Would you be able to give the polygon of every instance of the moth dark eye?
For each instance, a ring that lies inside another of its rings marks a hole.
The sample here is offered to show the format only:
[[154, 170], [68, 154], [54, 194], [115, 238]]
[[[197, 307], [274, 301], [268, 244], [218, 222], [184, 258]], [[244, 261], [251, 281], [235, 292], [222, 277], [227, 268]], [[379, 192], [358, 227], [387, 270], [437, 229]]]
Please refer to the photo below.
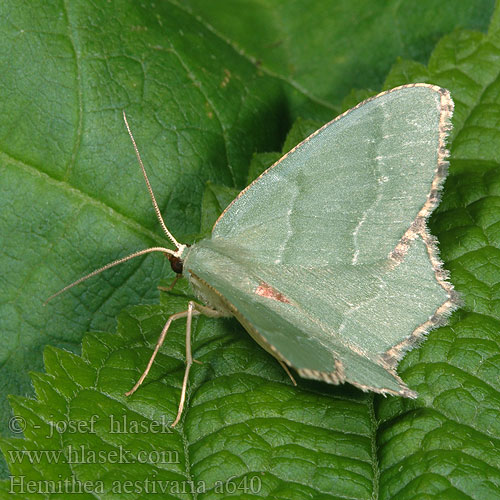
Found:
[[182, 274], [183, 270], [183, 261], [179, 258], [171, 256], [170, 256], [169, 260], [170, 260], [171, 267], [174, 272], [178, 274]]

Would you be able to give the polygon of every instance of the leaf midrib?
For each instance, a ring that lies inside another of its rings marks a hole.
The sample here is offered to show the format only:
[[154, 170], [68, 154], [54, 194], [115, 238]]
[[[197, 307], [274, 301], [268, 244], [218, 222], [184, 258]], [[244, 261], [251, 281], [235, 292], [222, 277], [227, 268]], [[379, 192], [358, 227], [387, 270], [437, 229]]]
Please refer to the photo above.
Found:
[[80, 201], [89, 205], [105, 213], [107, 217], [112, 216], [114, 220], [120, 223], [134, 232], [143, 236], [163, 246], [167, 243], [166, 239], [160, 236], [135, 220], [119, 211], [115, 208], [92, 196], [88, 193], [74, 186], [70, 185], [67, 181], [57, 179], [50, 175], [46, 172], [12, 157], [4, 152], [0, 152], [0, 161], [5, 163], [5, 167], [14, 166], [19, 168], [29, 175], [41, 177], [47, 183], [70, 194]]

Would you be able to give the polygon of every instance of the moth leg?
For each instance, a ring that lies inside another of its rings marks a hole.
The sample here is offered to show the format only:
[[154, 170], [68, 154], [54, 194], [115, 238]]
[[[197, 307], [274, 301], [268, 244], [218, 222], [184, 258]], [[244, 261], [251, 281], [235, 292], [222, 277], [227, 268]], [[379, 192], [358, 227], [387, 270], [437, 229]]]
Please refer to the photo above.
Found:
[[169, 292], [170, 291], [174, 288], [181, 276], [180, 274], [176, 274], [176, 275], [172, 282], [168, 287], [158, 286], [158, 290], [165, 292]]
[[125, 396], [129, 396], [134, 393], [137, 389], [142, 383], [148, 374], [156, 356], [164, 341], [169, 328], [172, 322], [178, 319], [183, 318], [188, 316], [190, 310], [186, 310], [178, 313], [172, 314], [168, 319], [164, 326], [156, 344], [154, 351], [148, 363], [146, 368], [141, 376], [137, 382], [131, 390], [125, 393]]
[[297, 383], [295, 379], [289, 370], [286, 364], [281, 360], [276, 358], [282, 367], [290, 378], [294, 386], [297, 386]]
[[[174, 288], [178, 281], [182, 276], [181, 274], [176, 274], [176, 275], [172, 282], [169, 286], [166, 287], [162, 286], [157, 286], [157, 289], [163, 292], [168, 292], [172, 290]], [[200, 361], [193, 358], [193, 362], [199, 364], [204, 364]]]
[[190, 369], [193, 362], [191, 347], [191, 330], [192, 316], [202, 314], [208, 317], [214, 318], [223, 316], [223, 313], [209, 307], [190, 301], [188, 305], [186, 328], [186, 365], [182, 387], [181, 394], [177, 416], [171, 426], [174, 427], [179, 421], [181, 417], [185, 401], [188, 381]]

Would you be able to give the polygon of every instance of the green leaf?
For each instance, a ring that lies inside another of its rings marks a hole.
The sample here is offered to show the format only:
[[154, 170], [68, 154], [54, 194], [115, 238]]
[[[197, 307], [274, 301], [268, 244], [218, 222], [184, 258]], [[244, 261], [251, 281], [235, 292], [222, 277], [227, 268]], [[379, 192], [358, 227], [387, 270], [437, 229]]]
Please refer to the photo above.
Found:
[[240, 191], [234, 188], [222, 185], [216, 185], [211, 182], [207, 182], [203, 196], [202, 203], [201, 225], [200, 230], [200, 237], [207, 237], [211, 234], [212, 228], [216, 220], [233, 199], [238, 195]]
[[[498, 282], [498, 136], [499, 12], [497, 8], [488, 35], [460, 30], [439, 43], [426, 68], [422, 65], [437, 37], [459, 25], [484, 27], [493, 2], [439, 2], [419, 2], [425, 15], [417, 16], [412, 2], [387, 2], [382, 9], [371, 2], [341, 2], [345, 16], [325, 15], [326, 4], [299, 12], [300, 3], [244, 3], [208, 19], [209, 3], [195, 7], [201, 18], [173, 3], [146, 6], [133, 2], [92, 4], [48, 2], [36, 7], [18, 1], [1, 4], [0, 29], [2, 33], [0, 122], [1, 284], [2, 377], [4, 393], [31, 394], [27, 369], [41, 370], [41, 349], [47, 344], [76, 351], [83, 331], [97, 331], [84, 339], [81, 358], [60, 349], [47, 348], [45, 375], [32, 375], [37, 399], [13, 397], [14, 413], [26, 420], [25, 439], [2, 441], [12, 474], [31, 480], [72, 477], [124, 481], [148, 478], [204, 480], [211, 485], [236, 473], [237, 479], [260, 477], [262, 498], [497, 498], [500, 494]], [[352, 86], [377, 88], [397, 54], [417, 57], [417, 62], [399, 62], [391, 72], [386, 86], [424, 79], [450, 88], [456, 104], [450, 178], [431, 228], [440, 239], [442, 255], [465, 304], [448, 327], [432, 332], [422, 348], [407, 355], [399, 373], [421, 396], [415, 403], [397, 398], [378, 399], [349, 387], [332, 387], [300, 381], [299, 389], [291, 389], [278, 364], [259, 349], [234, 321], [198, 321], [194, 355], [205, 363], [194, 366], [184, 423], [172, 434], [152, 431], [109, 435], [109, 414], [147, 423], [171, 420], [177, 404], [183, 368], [183, 324], [173, 329], [147, 382], [130, 400], [122, 397], [143, 369], [166, 315], [183, 309], [188, 299], [170, 294], [161, 306], [146, 305], [120, 315], [117, 336], [101, 332], [113, 329], [117, 312], [126, 304], [157, 302], [156, 284], [168, 275], [164, 259], [151, 257], [108, 272], [43, 308], [42, 301], [58, 288], [106, 262], [145, 246], [164, 244], [120, 116], [126, 110], [163, 213], [177, 238], [189, 241], [199, 231], [201, 198], [207, 181], [243, 188], [253, 152], [278, 150], [295, 116], [330, 118]], [[9, 450], [67, 450], [69, 444], [104, 453], [104, 463], [58, 464], [15, 462]], [[180, 462], [161, 463], [151, 455], [148, 464], [117, 464], [110, 457], [121, 445], [134, 450], [179, 452]], [[45, 439], [50, 422], [88, 422], [93, 413], [103, 416], [97, 433], [67, 432]], [[228, 498], [230, 482], [223, 493], [199, 494], [197, 498]], [[0, 497], [7, 497], [11, 482], [1, 482]], [[252, 492], [239, 489], [232, 496], [248, 499]], [[284, 42], [276, 48], [265, 45], [270, 39]], [[89, 498], [105, 498], [95, 491]]]
[[311, 117], [312, 105], [309, 99], [316, 103], [315, 111], [325, 122], [328, 118], [320, 108], [335, 106], [335, 111], [340, 111], [340, 103], [352, 88], [380, 88], [396, 57], [410, 58], [425, 64], [438, 40], [455, 27], [467, 27], [471, 29], [484, 29], [490, 18], [494, 3], [488, 0], [467, 2], [424, 0], [416, 2], [411, 0], [376, 2], [368, 0], [325, 2], [321, 1], [305, 3], [300, 0], [281, 2], [246, 0], [233, 0], [229, 9], [226, 0], [188, 0], [191, 9], [240, 51], [257, 62], [263, 71], [276, 76], [287, 83], [285, 90], [292, 110], [301, 116]]

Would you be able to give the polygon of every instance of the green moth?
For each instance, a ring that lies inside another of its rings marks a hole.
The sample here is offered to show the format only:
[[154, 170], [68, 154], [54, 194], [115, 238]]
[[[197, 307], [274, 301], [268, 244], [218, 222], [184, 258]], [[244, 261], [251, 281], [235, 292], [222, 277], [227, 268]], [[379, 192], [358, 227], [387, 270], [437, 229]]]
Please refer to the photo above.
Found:
[[459, 302], [439, 258], [435, 238], [427, 231], [426, 220], [437, 205], [447, 170], [446, 138], [451, 126], [453, 102], [447, 90], [433, 85], [419, 83], [395, 88], [365, 101], [325, 125], [289, 152], [240, 193], [217, 220], [210, 237], [190, 246], [179, 243], [165, 225], [125, 116], [125, 121], [157, 215], [163, 230], [176, 248], [155, 247], [141, 250], [107, 265], [72, 283], [52, 297], [113, 266], [149, 252], [164, 252], [178, 276], [186, 277], [200, 303], [190, 300], [187, 310], [172, 315], [164, 326], [148, 365], [136, 384], [126, 395], [132, 394], [144, 380], [173, 320], [186, 317], [186, 367], [177, 417], [172, 425], [176, 425], [181, 417], [192, 359], [191, 348], [191, 324], [193, 316], [201, 314], [213, 317], [235, 316], [257, 343], [277, 359], [295, 383], [289, 367], [295, 369], [300, 376], [336, 384], [348, 382], [363, 390], [415, 398], [415, 394], [396, 373], [396, 364], [429, 330], [443, 323]]

